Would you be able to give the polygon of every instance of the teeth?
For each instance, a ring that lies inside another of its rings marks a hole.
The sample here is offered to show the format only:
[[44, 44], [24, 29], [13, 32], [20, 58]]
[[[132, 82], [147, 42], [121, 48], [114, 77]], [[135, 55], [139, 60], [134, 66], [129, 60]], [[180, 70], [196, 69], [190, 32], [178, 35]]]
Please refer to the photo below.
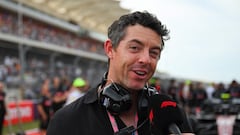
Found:
[[140, 75], [144, 75], [146, 73], [141, 71], [136, 71], [136, 73]]

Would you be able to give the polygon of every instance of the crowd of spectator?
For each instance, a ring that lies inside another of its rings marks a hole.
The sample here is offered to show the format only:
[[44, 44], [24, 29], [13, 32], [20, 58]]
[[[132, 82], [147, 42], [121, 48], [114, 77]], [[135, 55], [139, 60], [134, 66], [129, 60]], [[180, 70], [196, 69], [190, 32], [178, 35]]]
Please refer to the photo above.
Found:
[[19, 25], [19, 19], [18, 14], [7, 10], [3, 9], [0, 8], [0, 31], [1, 33], [10, 34], [17, 36], [21, 36], [21, 37], [41, 42], [50, 43], [54, 45], [70, 48], [75, 49], [79, 49], [84, 51], [88, 51], [93, 53], [104, 54], [103, 47], [103, 43], [99, 41], [93, 39], [87, 36], [83, 36], [76, 33], [70, 32], [45, 23], [38, 20], [35, 20], [26, 16], [23, 16], [21, 25]]
[[[55, 65], [52, 73], [50, 65], [49, 55], [44, 57], [33, 52], [28, 54], [26, 60], [26, 66], [24, 76], [24, 84], [26, 95], [29, 99], [30, 97], [40, 91], [32, 91], [34, 87], [38, 87], [38, 83], [43, 81], [47, 78], [51, 78], [54, 76], [58, 76], [62, 79], [67, 78], [72, 79], [81, 75], [87, 79], [85, 80], [93, 80], [97, 83], [96, 78], [100, 78], [105, 71], [106, 67], [106, 63], [82, 58], [78, 64], [74, 65], [72, 57], [68, 58], [64, 55], [65, 61], [60, 58], [55, 60], [53, 65]], [[1, 48], [1, 52], [0, 59], [1, 60], [0, 65], [0, 81], [4, 82], [8, 88], [18, 88], [23, 84], [20, 72], [22, 67], [18, 58], [17, 51], [12, 52], [5, 48]], [[98, 70], [94, 69], [99, 66]]]
[[[1, 8], [0, 9], [0, 32], [4, 34], [8, 34], [37, 41], [42, 42], [48, 43], [48, 45], [54, 45], [58, 46], [86, 51], [93, 53], [104, 54], [103, 47], [103, 43], [87, 36], [83, 36], [54, 26], [32, 18], [25, 16], [22, 17], [22, 24], [19, 28], [19, 17], [17, 13]], [[74, 58], [68, 56], [66, 61], [60, 59], [53, 61], [54, 68], [50, 69], [52, 63], [51, 63], [49, 59], [50, 55], [44, 57], [33, 51], [33, 55], [27, 54], [26, 59], [24, 75], [25, 86], [27, 91], [31, 91], [31, 87], [35, 85], [35, 83], [43, 81], [43, 80], [52, 76], [57, 75], [63, 78], [73, 78], [81, 74], [87, 78], [85, 79], [91, 80], [103, 74], [103, 72], [106, 67], [106, 63], [88, 59], [80, 58], [80, 64], [74, 65]], [[11, 87], [18, 87], [22, 83], [22, 79], [20, 73], [22, 67], [19, 60], [18, 50], [13, 51], [3, 47], [1, 49], [0, 76], [0, 80], [6, 83], [6, 86]], [[93, 68], [99, 67], [98, 72]], [[63, 58], [66, 59], [66, 57]]]

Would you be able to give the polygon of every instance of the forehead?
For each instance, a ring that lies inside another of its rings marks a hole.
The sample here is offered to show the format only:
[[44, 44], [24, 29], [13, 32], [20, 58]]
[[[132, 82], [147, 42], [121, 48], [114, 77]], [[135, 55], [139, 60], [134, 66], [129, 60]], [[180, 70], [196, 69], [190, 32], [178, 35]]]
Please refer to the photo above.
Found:
[[137, 39], [143, 42], [150, 43], [152, 44], [161, 46], [162, 44], [162, 37], [159, 35], [153, 30], [149, 28], [142, 26], [138, 24], [137, 25], [131, 26], [129, 26], [127, 27], [125, 35], [124, 40], [128, 40]]

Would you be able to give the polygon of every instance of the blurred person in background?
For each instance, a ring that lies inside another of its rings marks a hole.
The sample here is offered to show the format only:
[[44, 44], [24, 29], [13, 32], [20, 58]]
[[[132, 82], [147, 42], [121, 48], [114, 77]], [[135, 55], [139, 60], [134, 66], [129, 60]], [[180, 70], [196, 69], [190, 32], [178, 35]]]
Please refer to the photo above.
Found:
[[230, 94], [231, 97], [234, 98], [240, 98], [240, 86], [236, 80], [232, 80], [231, 84], [229, 85], [228, 90]]
[[215, 90], [215, 83], [213, 82], [211, 83], [210, 83], [206, 86], [206, 90], [209, 101], [210, 100], [213, 98], [213, 93]]
[[213, 93], [213, 97], [216, 98], [221, 99], [221, 95], [224, 93], [229, 93], [229, 92], [226, 88], [224, 84], [221, 82], [218, 84], [217, 85], [215, 91]]
[[3, 127], [4, 117], [6, 114], [7, 110], [5, 102], [5, 97], [6, 95], [4, 91], [4, 83], [2, 82], [0, 82], [0, 135], [2, 135], [2, 131]]
[[50, 91], [52, 98], [52, 105], [53, 113], [54, 113], [61, 108], [62, 108], [66, 101], [65, 90], [63, 85], [64, 85], [60, 77], [56, 76], [52, 79], [52, 84], [50, 84]]
[[41, 96], [39, 101], [37, 105], [37, 109], [40, 117], [40, 123], [39, 127], [40, 129], [40, 133], [41, 135], [45, 135], [46, 133], [47, 128], [49, 123], [50, 118], [52, 114], [51, 105], [52, 103], [51, 98], [51, 94], [49, 90], [49, 85], [48, 87], [47, 83], [44, 83], [41, 88]]
[[175, 101], [179, 103], [180, 102], [178, 88], [177, 87], [176, 80], [175, 79], [171, 79], [170, 82], [170, 83], [167, 89], [167, 94], [172, 97]]
[[197, 110], [200, 109], [201, 106], [208, 97], [207, 98], [207, 93], [203, 85], [203, 83], [199, 82], [198, 83], [197, 81], [196, 86], [193, 93], [194, 93], [194, 101], [195, 99], [194, 104], [194, 106]]
[[59, 91], [60, 91], [61, 80], [60, 77], [56, 76], [54, 76], [50, 82], [49, 86], [50, 84], [50, 91], [51, 95], [53, 95]]
[[85, 80], [79, 77], [77, 78], [73, 81], [72, 86], [67, 93], [67, 97], [65, 105], [67, 105], [71, 103], [77, 99], [83, 96], [87, 91], [86, 87], [87, 85]]
[[184, 82], [180, 82], [177, 88], [178, 89], [178, 93], [180, 104], [184, 107], [186, 105], [186, 101], [183, 96], [183, 91], [185, 83]]
[[192, 113], [196, 113], [195, 110], [196, 112], [195, 107], [195, 100], [196, 102], [195, 97], [195, 91], [194, 93], [195, 87], [195, 83], [191, 82], [188, 84], [188, 93], [186, 101], [187, 99], [187, 109], [186, 107], [187, 111], [187, 112]]
[[[152, 133], [150, 120], [147, 109], [149, 106], [145, 108], [139, 108], [142, 100], [145, 102], [150, 95], [144, 89], [148, 88], [146, 85], [154, 73], [164, 45], [164, 41], [168, 38], [168, 31], [164, 25], [154, 16], [147, 12], [140, 12], [136, 12], [130, 13], [122, 16], [117, 20], [112, 23], [108, 30], [108, 38], [104, 44], [104, 49], [108, 59], [108, 71], [104, 74], [103, 78], [99, 79], [99, 85], [92, 88], [83, 96], [72, 103], [64, 107], [55, 113], [50, 123], [47, 131], [47, 135], [115, 135], [130, 128], [135, 129], [124, 135], [150, 135], [154, 134], [157, 135], [157, 133]], [[182, 127], [181, 125], [181, 130], [184, 134], [190, 134], [192, 135], [191, 126], [184, 122]], [[97, 66], [95, 70], [99, 70]], [[118, 101], [120, 97], [120, 104]]]

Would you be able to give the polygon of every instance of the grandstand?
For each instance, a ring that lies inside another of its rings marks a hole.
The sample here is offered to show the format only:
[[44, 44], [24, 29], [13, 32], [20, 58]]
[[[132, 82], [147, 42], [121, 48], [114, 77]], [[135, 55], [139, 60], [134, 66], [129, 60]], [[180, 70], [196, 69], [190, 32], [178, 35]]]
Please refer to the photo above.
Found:
[[[1, 0], [0, 5], [0, 80], [6, 83], [8, 89], [27, 88], [37, 87], [44, 79], [58, 76], [71, 79], [77, 76], [81, 76], [91, 83], [97, 83], [107, 68], [107, 58], [104, 54], [103, 45], [103, 41], [106, 37], [106, 33], [107, 27], [112, 21], [123, 13], [130, 12], [119, 7], [119, 3], [117, 1], [107, 0], [101, 1], [100, 5], [96, 0], [78, 0], [74, 2], [72, 1], [57, 1], [53, 0], [49, 1], [44, 0], [40, 1], [28, 0]], [[56, 8], [51, 7], [53, 4], [65, 6], [69, 12], [68, 14], [59, 13]], [[112, 10], [117, 11], [111, 13], [104, 8], [104, 6], [112, 6]], [[93, 25], [88, 20], [90, 20], [94, 22], [99, 25]], [[85, 8], [88, 4], [88, 9]], [[76, 16], [70, 15], [70, 13], [75, 15]], [[82, 18], [80, 20], [78, 16]]]

